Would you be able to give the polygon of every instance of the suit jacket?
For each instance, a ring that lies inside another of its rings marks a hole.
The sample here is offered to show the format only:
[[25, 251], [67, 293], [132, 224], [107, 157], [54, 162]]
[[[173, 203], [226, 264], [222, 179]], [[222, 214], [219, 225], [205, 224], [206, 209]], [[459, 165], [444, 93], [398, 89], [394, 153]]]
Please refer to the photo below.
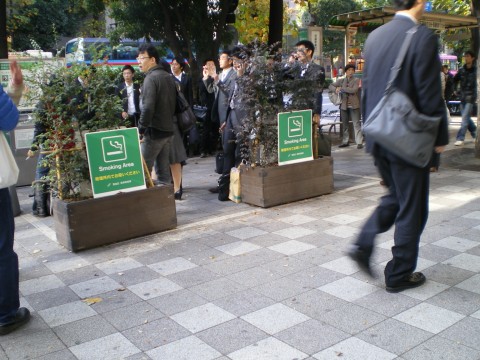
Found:
[[[435, 146], [447, 145], [448, 141], [448, 127], [444, 101], [442, 99], [440, 77], [438, 76], [441, 66], [438, 51], [438, 39], [434, 33], [422, 24], [413, 36], [412, 41], [394, 85], [410, 97], [418, 111], [426, 115], [442, 117]], [[407, 16], [396, 14], [393, 20], [377, 29], [370, 34], [365, 45], [365, 64], [362, 80], [362, 109], [363, 119], [366, 119], [383, 96], [392, 67], [397, 57], [408, 30], [416, 24]], [[375, 143], [366, 137], [366, 150], [373, 153], [375, 149]]]
[[293, 65], [289, 65], [283, 69], [283, 75], [285, 79], [302, 79], [302, 78], [310, 80], [315, 84], [313, 90], [313, 95], [310, 101], [308, 101], [307, 108], [311, 108], [314, 114], [321, 114], [322, 110], [323, 96], [322, 94], [325, 81], [325, 69], [321, 66], [312, 61], [309, 62], [305, 71], [302, 70], [302, 64], [296, 61]]
[[305, 72], [302, 77], [306, 78], [315, 79], [316, 86], [314, 90], [315, 92], [315, 103], [312, 109], [315, 114], [321, 114], [322, 110], [323, 97], [322, 96], [323, 88], [325, 81], [325, 69], [321, 66], [317, 64], [312, 61], [309, 64]]
[[[123, 81], [117, 86], [116, 91], [116, 95], [120, 97], [122, 100], [122, 105], [124, 112], [128, 112], [128, 95], [126, 89], [126, 85], [124, 81]], [[139, 115], [140, 113], [139, 99], [140, 97], [140, 85], [135, 83], [133, 83], [134, 93], [133, 91], [134, 97], [135, 115]]]
[[215, 100], [212, 111], [212, 122], [216, 122], [222, 125], [226, 121], [227, 117], [227, 113], [229, 106], [229, 100], [233, 94], [235, 82], [237, 75], [234, 69], [232, 67], [225, 79], [219, 80], [216, 84], [213, 82], [209, 82], [208, 79], [203, 81], [209, 93], [216, 92]]

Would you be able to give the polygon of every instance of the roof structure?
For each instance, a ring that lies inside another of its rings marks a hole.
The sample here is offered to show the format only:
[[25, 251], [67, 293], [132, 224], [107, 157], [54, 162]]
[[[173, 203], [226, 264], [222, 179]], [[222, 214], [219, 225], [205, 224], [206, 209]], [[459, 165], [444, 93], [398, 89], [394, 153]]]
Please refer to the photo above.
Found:
[[[342, 14], [335, 15], [329, 22], [329, 30], [345, 31], [345, 51], [344, 55], [346, 60], [350, 52], [350, 48], [351, 40], [358, 31], [368, 33], [380, 26], [392, 20], [396, 12], [395, 8], [387, 6], [361, 10]], [[479, 26], [479, 20], [473, 16], [465, 16], [434, 12], [425, 12], [420, 22], [435, 31], [440, 32], [446, 31], [450, 33], [456, 33], [456, 30], [473, 28]], [[458, 33], [451, 36], [458, 36]], [[465, 36], [466, 34], [459, 34]]]
[[[353, 27], [357, 28], [361, 27], [365, 28], [366, 32], [370, 31], [388, 22], [394, 17], [396, 10], [392, 7], [380, 7], [376, 8], [362, 10], [336, 15], [329, 21], [330, 29], [335, 30], [345, 30]], [[432, 29], [442, 31], [478, 27], [478, 21], [476, 17], [472, 16], [467, 16], [453, 15], [444, 13], [432, 12], [425, 12], [420, 22]]]

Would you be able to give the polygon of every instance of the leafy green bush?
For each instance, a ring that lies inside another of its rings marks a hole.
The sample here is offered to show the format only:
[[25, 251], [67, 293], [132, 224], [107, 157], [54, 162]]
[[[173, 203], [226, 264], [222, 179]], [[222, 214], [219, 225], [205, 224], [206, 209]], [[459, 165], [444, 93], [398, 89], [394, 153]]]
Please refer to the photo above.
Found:
[[[26, 82], [32, 90], [28, 92], [29, 100], [38, 103], [34, 112], [36, 121], [40, 122], [45, 131], [42, 138], [42, 150], [51, 169], [49, 177], [52, 190], [58, 197], [65, 199], [78, 199], [90, 196], [82, 193], [81, 185], [90, 182], [84, 135], [85, 133], [101, 130], [113, 129], [126, 125], [119, 115], [122, 111], [121, 100], [115, 93], [119, 71], [100, 63], [93, 66], [88, 66], [84, 64], [76, 64], [69, 68], [41, 64], [26, 77]], [[83, 79], [84, 86], [80, 83], [79, 78]]]

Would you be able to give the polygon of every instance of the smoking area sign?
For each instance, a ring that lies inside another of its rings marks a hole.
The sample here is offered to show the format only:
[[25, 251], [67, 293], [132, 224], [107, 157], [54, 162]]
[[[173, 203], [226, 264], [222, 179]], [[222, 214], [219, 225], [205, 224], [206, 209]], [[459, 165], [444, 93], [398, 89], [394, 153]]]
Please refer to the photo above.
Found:
[[278, 161], [279, 165], [282, 165], [301, 162], [311, 160], [313, 160], [312, 137], [312, 109], [278, 114]]
[[95, 198], [107, 196], [115, 194], [119, 192], [126, 192], [138, 190], [146, 188], [140, 148], [139, 137], [137, 128], [122, 129], [89, 133], [85, 135], [90, 174], [92, 183], [93, 194]]

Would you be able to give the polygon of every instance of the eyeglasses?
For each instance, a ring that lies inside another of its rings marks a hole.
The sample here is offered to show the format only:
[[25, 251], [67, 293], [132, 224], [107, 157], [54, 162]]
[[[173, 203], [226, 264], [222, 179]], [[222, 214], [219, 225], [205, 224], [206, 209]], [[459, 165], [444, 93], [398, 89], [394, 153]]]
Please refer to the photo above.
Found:
[[152, 57], [146, 56], [139, 56], [135, 59], [138, 61], [145, 61], [143, 60], [147, 59]]

